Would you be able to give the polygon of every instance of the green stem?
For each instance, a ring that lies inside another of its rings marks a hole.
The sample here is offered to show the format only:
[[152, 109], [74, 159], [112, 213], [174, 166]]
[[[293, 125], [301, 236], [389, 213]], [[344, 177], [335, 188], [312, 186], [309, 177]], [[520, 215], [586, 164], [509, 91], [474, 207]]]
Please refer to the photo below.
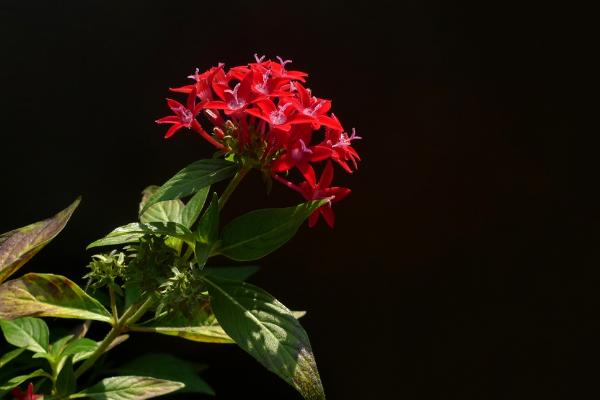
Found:
[[78, 378], [84, 373], [92, 366], [96, 363], [97, 359], [103, 354], [108, 347], [121, 332], [121, 328], [118, 324], [114, 326], [100, 344], [98, 348], [94, 352], [75, 372], [75, 377]]
[[137, 322], [148, 310], [154, 302], [154, 296], [151, 295], [146, 298], [144, 302], [138, 306], [132, 306], [126, 310], [111, 329], [107, 335], [102, 341], [99, 346], [94, 352], [75, 372], [75, 377], [78, 378], [90, 368], [107, 349], [110, 345], [120, 334], [126, 330], [128, 325]]
[[242, 167], [235, 175], [229, 183], [221, 196], [219, 200], [219, 210], [223, 210], [222, 209], [228, 200], [231, 195], [248, 172], [252, 169], [248, 167]]
[[141, 332], [154, 333], [156, 332], [156, 328], [133, 325], [129, 327], [129, 329], [134, 332]]
[[186, 250], [182, 258], [184, 261], [188, 261], [190, 257], [194, 254], [194, 248], [188, 245]]
[[[150, 295], [139, 308], [136, 309], [131, 317], [121, 318], [118, 323], [124, 328], [127, 328], [127, 326], [136, 322], [151, 308], [154, 303], [155, 299], [153, 295]], [[125, 313], [124, 316], [125, 317]]]
[[116, 299], [113, 287], [110, 285], [108, 285], [109, 292], [110, 298], [111, 309], [113, 317], [114, 323], [117, 324], [119, 319], [118, 315], [118, 311], [116, 305]]

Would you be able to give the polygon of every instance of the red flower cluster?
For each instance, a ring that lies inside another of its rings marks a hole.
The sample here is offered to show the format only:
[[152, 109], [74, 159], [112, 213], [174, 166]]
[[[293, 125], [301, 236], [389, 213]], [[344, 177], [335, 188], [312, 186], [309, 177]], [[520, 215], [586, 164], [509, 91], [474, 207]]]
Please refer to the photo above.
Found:
[[[325, 199], [330, 200], [309, 218], [309, 226], [314, 226], [321, 214], [329, 226], [333, 227], [335, 218], [330, 203], [340, 201], [350, 193], [350, 189], [330, 186], [333, 178], [332, 160], [349, 173], [356, 169], [360, 157], [352, 145], [353, 140], [360, 139], [353, 129], [351, 135], [345, 132], [339, 120], [330, 112], [331, 101], [315, 97], [305, 85], [307, 74], [301, 71], [287, 70], [286, 65], [292, 61], [278, 58], [279, 63], [255, 56], [256, 61], [247, 65], [233, 67], [227, 70], [222, 63], [202, 73], [197, 70], [191, 77], [195, 83], [170, 90], [188, 95], [185, 105], [172, 99], [166, 99], [173, 114], [155, 121], [160, 124], [172, 124], [164, 137], [169, 138], [183, 127], [194, 130], [219, 150], [245, 165], [259, 169], [279, 182], [295, 190], [308, 200]], [[294, 169], [298, 170], [303, 179], [302, 183], [294, 184], [280, 175]], [[321, 177], [317, 182], [313, 163], [326, 161]], [[209, 134], [202, 125], [213, 125]], [[314, 134], [322, 130], [319, 138]]]

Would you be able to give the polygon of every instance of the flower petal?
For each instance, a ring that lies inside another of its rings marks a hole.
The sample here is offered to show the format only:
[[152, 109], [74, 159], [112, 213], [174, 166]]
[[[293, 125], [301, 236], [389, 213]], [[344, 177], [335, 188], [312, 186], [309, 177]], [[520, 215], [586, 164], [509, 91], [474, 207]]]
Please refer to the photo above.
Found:
[[319, 180], [319, 187], [322, 189], [328, 188], [331, 184], [333, 179], [334, 173], [333, 166], [331, 162], [332, 161], [327, 161], [326, 165]]
[[177, 131], [183, 127], [183, 125], [179, 123], [176, 123], [169, 128], [164, 137], [165, 139], [169, 138], [174, 135]]

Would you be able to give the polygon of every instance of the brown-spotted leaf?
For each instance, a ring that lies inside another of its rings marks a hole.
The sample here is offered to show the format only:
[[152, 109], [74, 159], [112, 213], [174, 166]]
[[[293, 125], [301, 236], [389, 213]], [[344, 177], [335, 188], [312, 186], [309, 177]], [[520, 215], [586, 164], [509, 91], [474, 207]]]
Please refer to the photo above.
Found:
[[4, 281], [28, 261], [49, 242], [63, 229], [80, 202], [80, 198], [77, 198], [71, 205], [51, 218], [11, 231], [0, 235], [0, 283]]
[[86, 319], [108, 322], [112, 321], [111, 315], [102, 304], [87, 294], [78, 286], [66, 277], [50, 274], [29, 273], [18, 279], [8, 281], [0, 286], [0, 319], [12, 319], [27, 316], [33, 316]]

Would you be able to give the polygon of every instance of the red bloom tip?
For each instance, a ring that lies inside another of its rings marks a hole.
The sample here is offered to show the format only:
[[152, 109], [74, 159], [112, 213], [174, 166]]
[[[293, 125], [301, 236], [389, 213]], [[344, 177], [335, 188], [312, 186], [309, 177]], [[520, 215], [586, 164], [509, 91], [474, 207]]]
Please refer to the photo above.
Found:
[[[352, 136], [345, 132], [342, 123], [331, 111], [333, 101], [315, 96], [306, 83], [307, 72], [289, 70], [292, 61], [278, 57], [274, 61], [254, 53], [254, 61], [247, 64], [226, 69], [222, 63], [203, 72], [198, 69], [188, 77], [193, 83], [184, 86], [172, 88], [172, 92], [187, 93], [187, 100], [184, 104], [172, 99], [166, 99], [172, 114], [155, 121], [160, 124], [170, 124], [165, 137], [171, 137], [182, 128], [194, 130], [206, 140], [225, 153], [235, 153], [235, 158], [248, 161], [262, 171], [273, 174], [273, 178], [301, 194], [307, 199], [328, 199], [328, 203], [321, 207], [310, 216], [309, 225], [313, 226], [322, 215], [329, 227], [334, 225], [334, 215], [330, 205], [348, 195], [350, 189], [332, 186], [333, 174], [333, 161], [350, 173], [358, 167], [359, 155], [352, 145], [353, 140], [360, 139], [352, 129]], [[305, 181], [297, 185], [282, 178], [277, 173], [297, 170]], [[328, 161], [318, 182], [315, 173], [314, 164], [323, 161]], [[316, 135], [322, 137], [317, 141], [312, 141]]]
[[27, 387], [27, 389], [24, 393], [19, 387], [14, 388], [12, 391], [12, 395], [14, 396], [15, 400], [43, 400], [44, 396], [40, 394], [37, 394], [33, 393], [33, 384], [30, 382]]

